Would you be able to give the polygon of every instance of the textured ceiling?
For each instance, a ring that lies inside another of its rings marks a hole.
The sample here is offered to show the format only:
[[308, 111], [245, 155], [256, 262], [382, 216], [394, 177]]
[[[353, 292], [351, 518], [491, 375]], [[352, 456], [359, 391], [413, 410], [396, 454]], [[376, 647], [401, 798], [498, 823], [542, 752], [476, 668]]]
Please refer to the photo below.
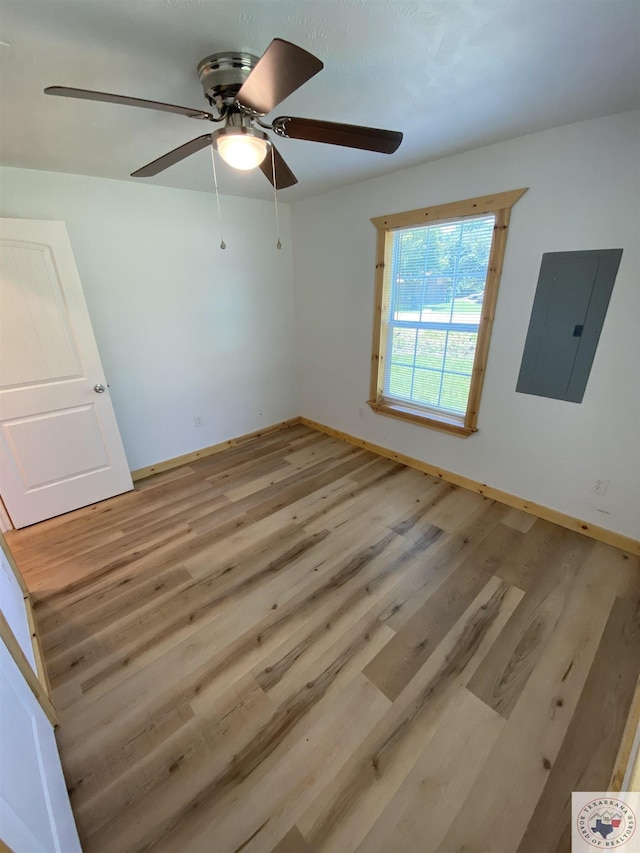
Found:
[[[6, 165], [126, 179], [131, 171], [203, 132], [203, 123], [175, 115], [106, 104], [44, 96], [42, 90], [47, 84], [89, 88], [197, 107], [207, 107], [195, 71], [200, 58], [225, 49], [243, 49], [260, 55], [275, 36], [298, 43], [324, 61], [325, 69], [275, 109], [275, 113], [371, 125], [404, 131], [405, 138], [398, 152], [390, 156], [292, 140], [279, 140], [278, 147], [301, 183], [281, 193], [282, 201], [291, 201], [432, 159], [541, 129], [640, 107], [640, 3], [636, 0], [371, 0], [69, 0], [0, 0], [0, 39], [10, 46], [0, 46], [0, 162]], [[206, 149], [150, 181], [161, 185], [212, 190], [211, 162]], [[271, 198], [271, 187], [260, 173], [240, 174], [223, 165], [218, 170], [221, 192], [258, 198]]]

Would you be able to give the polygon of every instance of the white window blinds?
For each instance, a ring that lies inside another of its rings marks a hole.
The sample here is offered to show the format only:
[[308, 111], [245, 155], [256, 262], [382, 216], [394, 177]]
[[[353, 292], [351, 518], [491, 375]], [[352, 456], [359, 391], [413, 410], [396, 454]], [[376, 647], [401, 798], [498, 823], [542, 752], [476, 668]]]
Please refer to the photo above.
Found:
[[467, 406], [495, 218], [492, 214], [420, 227], [399, 230], [393, 233], [392, 263], [384, 383], [384, 398], [421, 409], [428, 409], [464, 417]]

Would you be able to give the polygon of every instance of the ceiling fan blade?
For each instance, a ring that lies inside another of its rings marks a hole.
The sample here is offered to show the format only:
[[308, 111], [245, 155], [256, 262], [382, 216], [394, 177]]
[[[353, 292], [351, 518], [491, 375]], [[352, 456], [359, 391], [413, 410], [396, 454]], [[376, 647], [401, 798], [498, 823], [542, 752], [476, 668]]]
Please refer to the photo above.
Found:
[[175, 113], [198, 119], [216, 120], [213, 114], [203, 110], [126, 96], [88, 90], [56, 86], [44, 88], [44, 94], [105, 102]]
[[272, 160], [271, 152], [270, 150], [260, 166], [261, 170], [273, 186], [274, 185], [279, 190], [292, 186], [299, 182], [288, 166], [276, 147], [271, 142], [273, 149], [273, 156], [275, 163], [275, 176], [277, 184], [274, 183]]
[[316, 74], [323, 68], [323, 63], [310, 53], [290, 42], [277, 38], [270, 44], [238, 92], [236, 98], [237, 102], [258, 114], [263, 115], [270, 112], [282, 101]]
[[293, 117], [279, 117], [273, 121], [273, 128], [280, 134], [290, 138], [331, 144], [388, 154], [394, 153], [398, 149], [404, 135], [400, 132], [361, 126]]
[[182, 160], [210, 144], [212, 139], [211, 134], [206, 134], [190, 141], [165, 154], [131, 174], [132, 177], [148, 177], [153, 176]]

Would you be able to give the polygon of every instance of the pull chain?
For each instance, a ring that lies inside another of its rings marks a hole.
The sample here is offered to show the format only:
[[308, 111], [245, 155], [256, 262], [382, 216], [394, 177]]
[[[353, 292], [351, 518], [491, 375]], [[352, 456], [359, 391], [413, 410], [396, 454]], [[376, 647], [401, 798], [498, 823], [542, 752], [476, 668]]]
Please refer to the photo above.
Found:
[[220, 249], [222, 250], [226, 249], [226, 244], [223, 238], [222, 222], [220, 202], [215, 161], [213, 150], [213, 146], [210, 146], [211, 157], [213, 170], [214, 182], [217, 206], [219, 218], [220, 234], [221, 239], [220, 244]]
[[280, 238], [279, 217], [278, 209], [277, 186], [275, 160], [275, 149], [273, 145], [271, 145], [272, 173], [273, 179], [275, 212], [277, 239], [276, 248], [281, 251], [282, 245]]

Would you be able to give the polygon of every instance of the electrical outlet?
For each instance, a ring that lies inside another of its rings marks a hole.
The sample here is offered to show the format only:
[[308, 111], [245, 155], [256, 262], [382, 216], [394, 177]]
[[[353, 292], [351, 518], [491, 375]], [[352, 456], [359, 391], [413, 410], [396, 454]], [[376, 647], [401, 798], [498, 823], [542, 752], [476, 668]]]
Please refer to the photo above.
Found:
[[360, 419], [364, 419], [365, 414], [365, 410], [364, 407], [360, 406], [358, 412], [358, 416]]
[[606, 493], [609, 483], [609, 479], [601, 478], [595, 480], [592, 490], [592, 494], [593, 493], [597, 495], [602, 496]]
[[194, 426], [198, 428], [198, 427], [202, 427], [202, 417], [198, 415], [195, 415], [193, 419], [194, 421]]

